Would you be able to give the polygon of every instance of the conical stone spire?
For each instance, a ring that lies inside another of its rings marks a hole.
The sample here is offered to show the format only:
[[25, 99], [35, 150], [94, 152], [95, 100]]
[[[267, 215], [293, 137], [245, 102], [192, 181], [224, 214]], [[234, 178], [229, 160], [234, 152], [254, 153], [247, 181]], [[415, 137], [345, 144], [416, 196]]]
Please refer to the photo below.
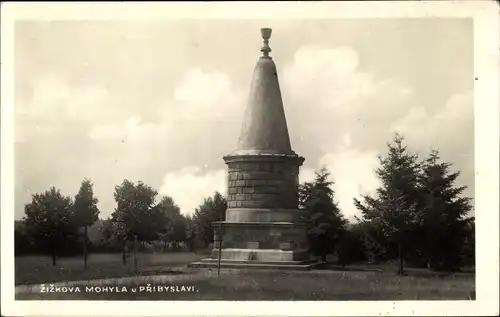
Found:
[[259, 59], [255, 67], [246, 109], [236, 151], [231, 154], [235, 155], [258, 154], [280, 154], [291, 155], [295, 154], [291, 148], [278, 77], [276, 66], [273, 60], [269, 55], [271, 49], [268, 45], [272, 30], [268, 28], [262, 28], [261, 33], [264, 43], [261, 51], [263, 54]]
[[219, 264], [224, 267], [268, 268], [273, 265], [283, 268], [309, 269], [318, 262], [310, 259], [306, 227], [299, 223], [300, 215], [298, 204], [299, 170], [305, 159], [292, 152], [275, 64], [269, 54], [271, 50], [268, 44], [272, 29], [265, 28], [260, 31], [265, 42], [261, 50], [263, 54], [259, 59], [255, 69], [242, 128], [236, 151], [222, 158], [228, 166], [227, 207], [224, 220], [214, 223], [214, 241], [219, 241], [218, 246], [213, 248], [211, 257], [192, 264], [199, 267], [214, 267]]

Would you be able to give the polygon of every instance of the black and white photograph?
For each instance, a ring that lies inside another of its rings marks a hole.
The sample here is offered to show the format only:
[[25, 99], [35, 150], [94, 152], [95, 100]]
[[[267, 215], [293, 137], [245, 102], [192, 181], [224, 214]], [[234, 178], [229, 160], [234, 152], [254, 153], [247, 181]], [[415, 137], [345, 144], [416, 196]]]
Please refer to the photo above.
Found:
[[2, 4], [2, 303], [9, 301], [8, 315], [63, 315], [76, 314], [125, 316], [157, 311], [162, 314], [270, 315], [451, 315], [498, 314], [499, 115], [498, 104], [498, 5], [490, 1], [352, 2], [147, 3]]

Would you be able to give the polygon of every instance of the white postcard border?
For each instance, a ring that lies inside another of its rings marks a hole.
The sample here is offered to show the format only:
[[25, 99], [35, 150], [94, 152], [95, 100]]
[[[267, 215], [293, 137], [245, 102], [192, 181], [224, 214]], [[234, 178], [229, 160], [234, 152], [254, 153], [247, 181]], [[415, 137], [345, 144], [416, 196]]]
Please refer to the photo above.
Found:
[[[499, 278], [499, 89], [499, 31], [498, 4], [494, 1], [426, 1], [418, 2], [406, 1], [356, 2], [346, 1], [342, 2], [283, 2], [157, 3], [148, 2], [114, 3], [103, 2], [85, 3], [2, 3], [1, 20], [1, 242], [1, 285], [2, 313], [8, 316], [22, 315], [37, 316], [132, 316], [153, 315], [192, 316], [196, 315], [241, 316], [250, 314], [254, 316], [336, 316], [402, 315], [465, 316], [498, 314]], [[475, 177], [476, 255], [476, 301], [377, 301], [311, 302], [301, 301], [247, 302], [219, 301], [107, 302], [95, 301], [91, 303], [84, 301], [35, 301], [23, 302], [14, 300], [14, 225], [14, 159], [13, 140], [14, 134], [13, 111], [14, 89], [13, 72], [14, 21], [21, 19], [66, 20], [89, 20], [194, 19], [280, 19], [359, 18], [474, 18], [474, 74], [476, 78], [474, 90], [475, 112]]]

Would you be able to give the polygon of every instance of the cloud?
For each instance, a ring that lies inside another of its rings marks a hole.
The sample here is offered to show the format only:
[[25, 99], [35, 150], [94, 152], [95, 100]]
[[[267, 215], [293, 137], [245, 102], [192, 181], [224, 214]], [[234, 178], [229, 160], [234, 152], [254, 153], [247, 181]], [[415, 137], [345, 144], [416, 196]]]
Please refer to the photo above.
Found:
[[[310, 134], [313, 129], [320, 146], [326, 151], [332, 150], [338, 145], [342, 143], [342, 137], [349, 134], [354, 147], [373, 149], [380, 145], [380, 140], [386, 140], [390, 123], [404, 115], [405, 111], [412, 102], [413, 88], [398, 79], [378, 77], [373, 73], [360, 69], [360, 59], [356, 50], [350, 47], [344, 47], [332, 48], [314, 45], [301, 47], [295, 54], [293, 62], [284, 67], [282, 79], [288, 107], [293, 109], [290, 114], [292, 122], [297, 122], [307, 116], [311, 124], [302, 126], [302, 133]], [[315, 111], [310, 111], [312, 106]]]
[[301, 167], [299, 171], [299, 182], [301, 183], [313, 181], [315, 177], [315, 172], [318, 170], [311, 168], [305, 167]]
[[463, 194], [469, 197], [474, 197], [475, 182], [474, 167], [474, 104], [473, 91], [465, 91], [465, 92], [454, 94], [448, 99], [444, 107], [434, 113], [430, 113], [425, 107], [414, 107], [409, 110], [406, 116], [391, 124], [391, 131], [398, 131], [404, 135], [407, 143], [409, 144], [412, 150], [418, 153], [422, 156], [426, 155], [432, 149], [438, 149], [443, 160], [453, 163], [453, 170], [459, 170], [461, 174], [457, 181], [457, 185], [467, 185], [467, 189]]
[[[96, 125], [92, 127], [89, 132], [89, 137], [95, 141], [100, 142], [120, 142], [129, 147], [141, 147], [145, 150], [153, 144], [150, 143], [155, 143], [163, 141], [170, 136], [168, 134], [170, 126], [159, 123], [143, 122], [142, 118], [138, 115], [134, 115], [118, 124], [108, 124]], [[137, 151], [140, 148], [136, 148]]]
[[83, 124], [88, 124], [92, 122], [97, 122], [102, 118], [110, 115], [110, 108], [106, 106], [109, 101], [109, 95], [104, 84], [97, 81], [91, 84], [72, 85], [65, 75], [53, 71], [37, 77], [30, 78], [25, 94], [16, 94], [16, 142], [23, 142], [40, 138], [50, 138], [61, 133], [66, 133], [71, 129], [78, 128]]
[[109, 96], [108, 91], [103, 83], [96, 82], [92, 84], [86, 83], [78, 85], [72, 85], [67, 77], [61, 74], [55, 73], [47, 73], [42, 76], [35, 78], [31, 84], [31, 99], [27, 102], [20, 103], [16, 110], [19, 115], [30, 118], [43, 119], [44, 122], [49, 122], [54, 123], [62, 119], [72, 121], [87, 121], [96, 120], [105, 113], [109, 109], [105, 106]]
[[[63, 189], [68, 195], [74, 195], [78, 189], [79, 183], [85, 176], [91, 178], [95, 184], [95, 191], [105, 218], [115, 208], [112, 196], [113, 188], [125, 178], [135, 181], [142, 180], [159, 188], [171, 190], [183, 209], [191, 211], [192, 203], [200, 204], [205, 193], [220, 189], [214, 188], [204, 191], [203, 186], [218, 184], [211, 181], [204, 183], [202, 176], [191, 178], [206, 185], [189, 184], [194, 190], [172, 190], [171, 183], [182, 185], [193, 169], [182, 169], [186, 164], [195, 163], [202, 157], [207, 166], [211, 166], [225, 154], [220, 148], [230, 149], [230, 145], [237, 140], [230, 140], [212, 144], [213, 138], [225, 133], [234, 135], [235, 124], [231, 125], [231, 118], [239, 113], [231, 109], [240, 104], [243, 99], [226, 74], [219, 72], [206, 72], [196, 68], [187, 71], [172, 90], [173, 94], [163, 93], [163, 100], [158, 102], [159, 111], [147, 104], [133, 108], [124, 108], [120, 114], [104, 113], [106, 108], [118, 112], [124, 98], [112, 98], [118, 93], [98, 84], [92, 85], [68, 80], [64, 76], [49, 74], [32, 81], [30, 87], [32, 92], [28, 98], [20, 99], [17, 105], [16, 139], [18, 143], [19, 163], [21, 167], [18, 181], [19, 199], [17, 215], [21, 213], [24, 202], [28, 200], [31, 192], [41, 191], [53, 185]], [[151, 110], [158, 113], [155, 121], [143, 119]], [[187, 198], [182, 197], [182, 192], [189, 192]], [[177, 182], [171, 179], [175, 176], [181, 177]], [[37, 152], [37, 157], [26, 154]], [[192, 193], [201, 188], [200, 194]], [[207, 171], [209, 176], [217, 172]], [[220, 120], [227, 124], [217, 124]], [[29, 170], [29, 174], [22, 171]]]
[[379, 181], [374, 173], [379, 164], [378, 157], [378, 153], [374, 151], [363, 152], [358, 149], [354, 149], [346, 148], [326, 155], [320, 159], [320, 165], [326, 167], [332, 174], [332, 178], [334, 181], [335, 199], [339, 202], [339, 207], [342, 212], [348, 219], [353, 220], [355, 215], [359, 216], [359, 212], [355, 207], [353, 203], [354, 198], [359, 198], [365, 194], [373, 194], [380, 185]]
[[181, 212], [187, 215], [193, 213], [197, 207], [203, 203], [203, 199], [213, 195], [217, 191], [223, 194], [226, 192], [227, 182], [226, 178], [227, 170], [204, 170], [199, 167], [186, 167], [180, 170], [169, 172], [164, 175], [162, 185], [159, 191], [160, 194], [172, 197], [177, 204], [181, 207]]
[[315, 172], [324, 166], [331, 173], [330, 180], [334, 182], [335, 199], [338, 203], [341, 211], [350, 221], [354, 220], [354, 216], [359, 215], [359, 211], [355, 207], [353, 203], [353, 198], [359, 198], [363, 195], [368, 194], [374, 194], [375, 190], [380, 186], [380, 182], [374, 172], [379, 165], [378, 154], [376, 151], [363, 151], [351, 147], [350, 135], [343, 135], [343, 144], [335, 151], [327, 154], [320, 158], [317, 165], [314, 169], [310, 168], [302, 168], [300, 172], [300, 182], [310, 181], [314, 179]]
[[[361, 138], [358, 132], [361, 128], [365, 133], [383, 135], [383, 144], [385, 144], [389, 125], [382, 122], [374, 124], [372, 118], [380, 111], [390, 117], [404, 115], [398, 103], [402, 100], [410, 100], [412, 89], [392, 79], [383, 79], [377, 80], [373, 74], [359, 71], [359, 55], [353, 48], [347, 47], [332, 48], [314, 45], [302, 47], [295, 53], [292, 63], [286, 65], [280, 78], [285, 101], [287, 116], [293, 117], [289, 122], [289, 130], [312, 130], [315, 139], [303, 140], [312, 142], [324, 151], [321, 156], [306, 157], [307, 165], [301, 168], [300, 181], [313, 180], [315, 171], [324, 165], [330, 170], [335, 181], [336, 198], [344, 214], [350, 218], [357, 213], [352, 202], [354, 198], [366, 193], [371, 193], [379, 184], [373, 173], [378, 162], [376, 148], [365, 143], [366, 135]], [[201, 115], [197, 117], [207, 120], [203, 115], [207, 110], [214, 118], [224, 112], [235, 113], [227, 101], [232, 96], [229, 78], [223, 75], [215, 73], [208, 76], [196, 69], [191, 69], [174, 91], [174, 100], [183, 104], [183, 111], [173, 117], [189, 118], [191, 108]], [[226, 189], [223, 178], [227, 172], [223, 170], [202, 176], [193, 176], [198, 170], [191, 168], [165, 174], [162, 187], [164, 194], [170, 193], [181, 204], [189, 204], [186, 210], [192, 210], [202, 202], [203, 197], [213, 194], [214, 188], [210, 189], [209, 180], [215, 184], [221, 184], [218, 190]], [[330, 124], [323, 123], [315, 124], [315, 120], [330, 119]], [[385, 105], [383, 109], [372, 109], [369, 105]], [[243, 100], [244, 94], [238, 94], [233, 100]], [[314, 105], [314, 111], [300, 105]], [[176, 189], [177, 178], [181, 189]], [[242, 112], [243, 107], [233, 109]], [[217, 112], [212, 111], [217, 104]], [[300, 116], [300, 120], [293, 120]]]
[[217, 72], [208, 74], [203, 72], [199, 69], [192, 69], [187, 72], [182, 80], [175, 89], [174, 94], [174, 100], [185, 103], [191, 106], [206, 108], [212, 108], [221, 102], [224, 107], [231, 103], [225, 98], [230, 98], [234, 95], [229, 77], [225, 74]]
[[[91, 177], [105, 218], [114, 209], [113, 188], [125, 178], [143, 181], [173, 197], [185, 213], [189, 213], [216, 190], [225, 191], [226, 168], [221, 157], [235, 148], [244, 111], [257, 42], [247, 41], [250, 37], [231, 37], [234, 45], [227, 46], [225, 55], [221, 54], [221, 45], [227, 42], [227, 35], [205, 41], [205, 24], [197, 24], [195, 33], [179, 32], [180, 27], [151, 24], [129, 27], [119, 24], [97, 26], [92, 23], [75, 24], [48, 23], [43, 27], [33, 24], [22, 32], [16, 46], [16, 136], [16, 214], [21, 215], [23, 206], [29, 199], [29, 192], [38, 192], [55, 185], [69, 195], [75, 195], [82, 177]], [[395, 66], [382, 60], [385, 54], [374, 54], [371, 45], [330, 39], [332, 43], [345, 42], [353, 46], [299, 45], [317, 40], [307, 34], [272, 43], [276, 54], [286, 53], [276, 61], [293, 149], [307, 158], [300, 174], [300, 181], [312, 180], [315, 170], [324, 165], [329, 168], [336, 183], [337, 200], [346, 216], [354, 214], [352, 198], [377, 187], [373, 172], [377, 154], [382, 155], [394, 129], [400, 129], [416, 151], [426, 151], [431, 144], [440, 148], [445, 159], [453, 158], [457, 167], [465, 171], [462, 180], [473, 187], [473, 117], [471, 95], [458, 94], [450, 98], [447, 104], [419, 104], [421, 99], [436, 100], [432, 93], [439, 90], [444, 96], [454, 89], [453, 82], [440, 79], [429, 88], [425, 76], [402, 60]], [[444, 64], [421, 58], [418, 62], [431, 70]], [[54, 53], [46, 43], [57, 43], [58, 55]], [[414, 50], [405, 46], [396, 55], [405, 57], [404, 50]], [[445, 66], [434, 75], [449, 72]], [[171, 50], [172, 42], [180, 49]], [[170, 41], [163, 41], [168, 33]]]
[[[302, 47], [295, 53], [293, 61], [285, 66], [282, 77], [283, 90], [288, 101], [287, 106], [292, 109], [288, 113], [292, 122], [291, 131], [301, 136], [296, 139], [295, 146], [308, 152], [307, 143], [316, 143], [322, 151], [315, 157], [306, 157], [306, 165], [304, 169], [304, 179], [311, 179], [314, 171], [325, 165], [329, 170], [335, 182], [336, 198], [343, 213], [350, 218], [358, 213], [353, 204], [353, 198], [358, 197], [362, 194], [372, 194], [379, 184], [374, 172], [379, 163], [377, 156], [386, 152], [386, 144], [396, 130], [404, 135], [411, 150], [424, 155], [433, 146], [441, 149], [443, 159], [453, 161], [458, 169], [465, 171], [460, 181], [473, 185], [473, 118], [473, 100], [471, 91], [451, 96], [445, 105], [431, 112], [429, 106], [416, 104], [414, 96], [414, 88], [406, 83], [395, 78], [377, 76], [374, 72], [361, 70], [361, 60], [356, 50], [350, 47], [329, 47], [312, 45]], [[463, 136], [462, 142], [457, 142], [457, 135]], [[469, 187], [468, 195], [473, 197], [473, 190]], [[306, 117], [309, 124], [300, 124]], [[464, 153], [464, 149], [468, 149], [470, 153]]]
[[[379, 184], [374, 172], [379, 163], [377, 156], [387, 141], [390, 134], [389, 125], [396, 119], [404, 115], [413, 93], [412, 87], [392, 78], [379, 78], [374, 74], [360, 69], [360, 58], [358, 53], [353, 47], [328, 47], [317, 45], [303, 46], [295, 53], [293, 61], [285, 66], [283, 71], [282, 82], [288, 102], [287, 106], [291, 108], [291, 131], [300, 128], [295, 133], [308, 136], [299, 138], [295, 146], [306, 147], [305, 142], [317, 144], [321, 151], [316, 157], [306, 158], [306, 165], [302, 170], [304, 180], [312, 179], [315, 171], [324, 166], [329, 170], [335, 183], [334, 188], [339, 206], [346, 217], [352, 220], [358, 213], [353, 204], [353, 198], [358, 198], [363, 194], [372, 194]], [[300, 124], [306, 117], [309, 124]]]
[[[424, 107], [413, 107], [408, 111], [407, 115], [398, 120], [391, 125], [391, 130], [401, 132], [413, 146], [418, 147], [419, 150], [426, 150], [433, 146], [439, 148], [445, 149], [445, 152], [452, 152], [453, 144], [464, 146], [462, 142], [473, 142], [474, 119], [473, 94], [472, 90], [465, 92], [453, 95], [449, 98], [444, 107], [435, 113], [431, 113]], [[457, 142], [452, 141], [456, 140], [457, 133], [468, 136]], [[468, 147], [471, 151], [474, 147]], [[461, 153], [464, 154], [474, 154], [472, 153]]]
[[164, 101], [160, 103], [160, 110], [156, 122], [145, 122], [139, 115], [133, 115], [119, 123], [106, 123], [93, 126], [89, 134], [92, 139], [99, 140], [116, 140], [121, 139], [134, 140], [139, 143], [150, 142], [171, 142], [174, 138], [181, 139], [189, 134], [202, 126], [198, 125], [216, 120], [226, 120], [235, 114], [234, 107], [243, 100], [242, 95], [232, 86], [231, 81], [227, 75], [219, 72], [208, 73], [196, 68], [188, 70], [173, 90], [173, 98], [166, 97]]

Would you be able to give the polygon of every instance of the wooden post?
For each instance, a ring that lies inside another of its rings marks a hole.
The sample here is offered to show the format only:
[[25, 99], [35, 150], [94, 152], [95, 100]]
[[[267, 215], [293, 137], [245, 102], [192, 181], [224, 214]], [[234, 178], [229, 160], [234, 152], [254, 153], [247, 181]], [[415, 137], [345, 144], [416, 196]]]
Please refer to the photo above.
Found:
[[85, 225], [84, 228], [84, 268], [87, 268], [87, 236], [88, 234], [87, 229], [87, 225]]
[[127, 263], [127, 253], [126, 244], [127, 242], [124, 237], [123, 241], [122, 250], [122, 263], [124, 267]]
[[223, 234], [222, 229], [223, 231], [223, 224], [221, 220], [220, 224], [219, 235], [218, 234], [219, 239], [219, 243], [218, 260], [218, 268], [217, 275], [219, 278], [220, 274], [221, 256], [222, 252], [222, 246]]
[[137, 234], [135, 234], [134, 237], [134, 269], [137, 274], [138, 270], [138, 266], [137, 263], [138, 265], [137, 256]]
[[56, 266], [56, 249], [55, 238], [53, 235], [51, 238], [51, 249], [52, 261], [52, 265], [55, 266]]
[[399, 265], [398, 272], [402, 277], [404, 274], [404, 263], [402, 251], [401, 243], [402, 242], [398, 241], [398, 247]]

